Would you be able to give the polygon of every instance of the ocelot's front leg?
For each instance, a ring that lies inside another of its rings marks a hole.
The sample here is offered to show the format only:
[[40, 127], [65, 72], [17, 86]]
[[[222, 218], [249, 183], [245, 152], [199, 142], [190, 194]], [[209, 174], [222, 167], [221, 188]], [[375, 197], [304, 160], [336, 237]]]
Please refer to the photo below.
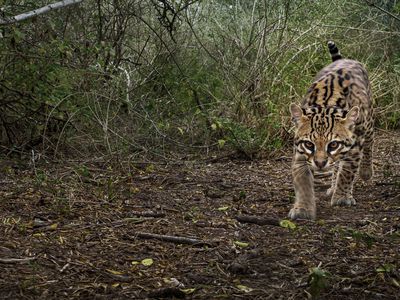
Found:
[[316, 205], [314, 193], [314, 179], [313, 174], [309, 166], [306, 161], [305, 157], [299, 154], [296, 154], [293, 162], [292, 169], [292, 173], [295, 191], [295, 202], [293, 207], [289, 213], [289, 218], [294, 219], [308, 219], [312, 220], [315, 219], [316, 213]]
[[348, 152], [346, 157], [340, 162], [335, 185], [332, 192], [331, 205], [349, 206], [357, 204], [353, 197], [352, 193], [354, 180], [360, 163], [361, 153], [359, 147], [355, 147]]

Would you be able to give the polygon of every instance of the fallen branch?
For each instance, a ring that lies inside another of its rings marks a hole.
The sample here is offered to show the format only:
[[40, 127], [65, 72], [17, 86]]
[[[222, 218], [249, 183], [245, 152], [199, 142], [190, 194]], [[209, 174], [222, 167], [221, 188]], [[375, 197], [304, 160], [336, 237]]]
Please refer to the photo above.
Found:
[[79, 228], [79, 230], [81, 230], [94, 227], [115, 226], [120, 226], [126, 224], [124, 223], [139, 224], [152, 219], [148, 218], [142, 218], [131, 217], [105, 223], [100, 223], [72, 224], [67, 224], [59, 228], [62, 230], [67, 230]]
[[248, 215], [238, 215], [235, 219], [242, 223], [251, 223], [256, 224], [261, 226], [265, 225], [280, 226], [280, 220], [278, 219], [272, 218], [260, 217]]
[[166, 214], [162, 212], [145, 211], [141, 212], [137, 211], [131, 212], [131, 214], [135, 216], [145, 217], [162, 218], [166, 216]]
[[60, 1], [40, 8], [35, 10], [24, 13], [11, 17], [0, 18], [0, 25], [7, 25], [19, 22], [45, 13], [54, 10], [66, 7], [74, 4], [78, 4], [84, 0], [63, 0], [65, 1]]
[[0, 258], [0, 263], [8, 264], [19, 263], [26, 263], [28, 262], [36, 259], [36, 257], [30, 257], [28, 258]]
[[[135, 238], [136, 237], [144, 239], [154, 239], [162, 241], [174, 243], [179, 244], [185, 244], [202, 246], [203, 245], [212, 245], [209, 243], [198, 239], [183, 237], [177, 236], [163, 235], [150, 233], [142, 232], [138, 232], [135, 234]], [[131, 239], [131, 237], [125, 236], [129, 239]]]

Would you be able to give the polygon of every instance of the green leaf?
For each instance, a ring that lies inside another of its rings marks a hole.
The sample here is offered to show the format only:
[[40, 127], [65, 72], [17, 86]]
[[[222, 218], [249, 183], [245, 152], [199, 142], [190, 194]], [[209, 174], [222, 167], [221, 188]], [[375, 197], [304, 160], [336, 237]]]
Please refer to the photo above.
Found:
[[145, 259], [144, 258], [141, 262], [142, 265], [147, 266], [151, 266], [153, 263], [153, 259], [149, 258]]
[[310, 269], [310, 271], [308, 281], [309, 287], [309, 291], [313, 298], [317, 298], [319, 296], [323, 289], [325, 289], [327, 285], [327, 280], [330, 276], [330, 273], [318, 267], [315, 267]]
[[244, 292], [247, 293], [253, 291], [253, 289], [244, 285], [236, 285], [236, 286], [239, 290]]
[[283, 219], [285, 220], [281, 220], [279, 224], [280, 224], [281, 227], [291, 229], [289, 230], [294, 230], [296, 227], [296, 225], [292, 222], [289, 220]]
[[191, 294], [197, 289], [193, 288], [189, 288], [185, 289], [179, 289], [186, 294]]
[[245, 248], [243, 247], [248, 247], [249, 245], [249, 243], [237, 241], [234, 241], [234, 244], [240, 247]]
[[377, 268], [376, 271], [376, 272], [381, 273], [388, 273], [392, 272], [395, 268], [396, 267], [392, 264], [386, 264], [382, 265], [383, 266]]
[[122, 272], [110, 269], [107, 269], [105, 270], [111, 274], [116, 275], [121, 275], [125, 274]]
[[223, 207], [219, 207], [218, 210], [219, 211], [225, 211], [229, 209], [229, 206], [221, 206]]
[[219, 148], [225, 147], [224, 146], [226, 142], [225, 140], [221, 139], [220, 140], [219, 138], [218, 143]]

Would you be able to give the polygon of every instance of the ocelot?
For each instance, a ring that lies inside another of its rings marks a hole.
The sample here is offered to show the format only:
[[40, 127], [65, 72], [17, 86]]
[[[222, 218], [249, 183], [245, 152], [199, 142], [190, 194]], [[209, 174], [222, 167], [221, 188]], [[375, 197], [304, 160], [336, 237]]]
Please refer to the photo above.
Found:
[[292, 120], [295, 125], [294, 152], [292, 171], [295, 193], [295, 203], [289, 214], [290, 219], [316, 219], [316, 201], [314, 191], [314, 173], [333, 169], [332, 187], [327, 192], [331, 199], [331, 205], [356, 205], [352, 193], [353, 185], [357, 171], [359, 171], [359, 176], [365, 181], [369, 180], [373, 175], [372, 162], [373, 130], [373, 113], [371, 87], [367, 72], [361, 63], [357, 61], [343, 58], [334, 42], [328, 41], [328, 48], [333, 62], [321, 70], [316, 76], [300, 106], [291, 103], [290, 109]]

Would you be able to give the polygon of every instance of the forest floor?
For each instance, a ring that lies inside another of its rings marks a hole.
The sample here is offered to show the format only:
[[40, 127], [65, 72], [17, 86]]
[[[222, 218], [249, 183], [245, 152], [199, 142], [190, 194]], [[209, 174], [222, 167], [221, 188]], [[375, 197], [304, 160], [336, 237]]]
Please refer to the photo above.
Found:
[[[302, 299], [313, 296], [322, 299], [400, 299], [400, 133], [378, 131], [374, 160], [375, 176], [370, 183], [357, 182], [353, 192], [358, 204], [354, 207], [331, 207], [328, 199], [322, 199], [317, 203], [317, 221], [279, 222], [285, 219], [294, 199], [290, 173], [291, 150], [283, 151], [282, 155], [273, 159], [249, 161], [225, 158], [192, 162], [183, 161], [168, 164], [152, 163], [139, 163], [117, 168], [105, 163], [75, 162], [26, 165], [13, 161], [1, 160], [0, 187], [0, 299], [136, 299], [159, 298], [214, 299]], [[268, 224], [262, 225], [236, 220], [241, 215], [257, 216]]]

